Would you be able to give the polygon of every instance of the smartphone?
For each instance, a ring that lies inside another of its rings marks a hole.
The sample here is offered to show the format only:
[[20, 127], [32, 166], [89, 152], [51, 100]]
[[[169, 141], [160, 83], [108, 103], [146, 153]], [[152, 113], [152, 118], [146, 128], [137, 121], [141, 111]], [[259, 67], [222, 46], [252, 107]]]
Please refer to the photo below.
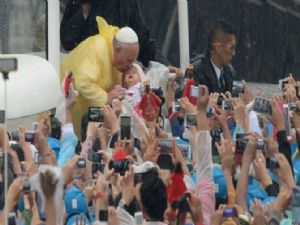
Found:
[[287, 104], [284, 104], [283, 107], [284, 122], [285, 128], [287, 135], [288, 138], [291, 138], [291, 120], [289, 110], [289, 108]]
[[126, 138], [126, 141], [130, 141], [131, 137], [131, 116], [126, 116], [122, 115], [124, 116], [120, 116], [120, 130], [121, 130], [120, 132], [121, 140], [125, 140]]
[[279, 83], [279, 87], [281, 91], [282, 89], [283, 91], [285, 84], [288, 84], [288, 79], [286, 78], [282, 79], [280, 79], [278, 85]]
[[176, 101], [172, 103], [172, 112], [180, 112], [181, 108], [180, 103]]
[[213, 116], [214, 112], [213, 108], [209, 107], [207, 107], [206, 112], [206, 117], [209, 118]]
[[197, 119], [196, 114], [191, 113], [187, 113], [185, 116], [185, 125], [186, 127], [191, 126], [197, 126]]
[[223, 100], [222, 103], [222, 109], [225, 111], [233, 111], [233, 105], [232, 101], [228, 100]]
[[271, 115], [271, 101], [263, 98], [260, 98], [256, 97], [254, 101], [253, 110], [259, 113], [268, 114], [266, 115]]
[[113, 196], [112, 189], [112, 185], [110, 182], [108, 185], [108, 206], [113, 206]]
[[239, 97], [241, 93], [242, 95], [244, 92], [244, 85], [242, 81], [233, 81], [232, 92], [232, 97]]
[[35, 164], [39, 164], [38, 165], [43, 163], [43, 159], [41, 155], [37, 152], [35, 152], [34, 156], [34, 160]]
[[259, 123], [259, 126], [262, 130], [264, 127], [264, 115], [262, 114], [257, 114], [257, 118]]
[[197, 98], [198, 96], [198, 87], [193, 85], [190, 87], [190, 96], [195, 97]]
[[77, 167], [78, 169], [82, 169], [86, 168], [86, 159], [84, 158], [79, 158], [77, 162]]
[[187, 143], [177, 143], [177, 146], [179, 150], [180, 150], [183, 157], [186, 161], [191, 162], [192, 160], [192, 152], [189, 144]]
[[159, 139], [158, 142], [159, 153], [162, 154], [169, 154], [173, 153], [173, 140], [171, 139]]
[[223, 101], [225, 100], [223, 95], [220, 94], [218, 97], [217, 101], [217, 105], [220, 107], [222, 107]]
[[103, 222], [103, 223], [108, 221], [108, 210], [99, 210], [99, 221]]
[[88, 112], [88, 121], [91, 122], [104, 122], [104, 119], [102, 111], [103, 108], [101, 107], [89, 107]]

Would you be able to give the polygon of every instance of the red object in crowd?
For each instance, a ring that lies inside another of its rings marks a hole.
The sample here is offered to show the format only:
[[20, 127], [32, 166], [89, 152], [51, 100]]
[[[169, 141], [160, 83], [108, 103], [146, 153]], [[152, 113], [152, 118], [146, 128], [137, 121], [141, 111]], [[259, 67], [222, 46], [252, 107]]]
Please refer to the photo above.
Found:
[[197, 98], [191, 96], [190, 93], [191, 85], [192, 87], [195, 83], [194, 79], [193, 78], [193, 66], [191, 63], [188, 67], [188, 78], [186, 80], [183, 92], [183, 95], [188, 98], [190, 102], [194, 105], [196, 105], [197, 99]]
[[159, 115], [159, 108], [161, 104], [161, 102], [160, 98], [153, 93], [150, 89], [150, 87], [148, 87], [148, 91], [146, 87], [146, 91], [142, 98], [140, 102], [139, 107], [142, 111], [142, 117], [147, 121], [155, 121]]
[[115, 160], [121, 160], [126, 159], [127, 155], [127, 153], [125, 152], [123, 147], [116, 147], [115, 150], [115, 152], [112, 158]]
[[180, 173], [173, 172], [172, 176], [171, 174], [171, 179], [170, 183], [168, 187], [168, 201], [171, 202], [175, 201], [180, 199], [181, 197], [187, 190], [186, 186], [183, 179], [184, 177], [184, 176], [183, 172], [178, 172]]
[[70, 94], [69, 92], [71, 83], [72, 83], [72, 72], [70, 72], [65, 79], [64, 88], [65, 99], [66, 98], [68, 98]]

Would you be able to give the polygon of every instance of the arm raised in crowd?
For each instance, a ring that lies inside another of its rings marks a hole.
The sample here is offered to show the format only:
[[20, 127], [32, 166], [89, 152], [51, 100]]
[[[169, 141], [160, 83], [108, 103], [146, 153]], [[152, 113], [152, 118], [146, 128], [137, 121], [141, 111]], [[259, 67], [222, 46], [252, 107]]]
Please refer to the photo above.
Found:
[[292, 162], [292, 158], [290, 145], [288, 141], [287, 136], [285, 129], [284, 122], [284, 118], [283, 114], [280, 110], [279, 103], [279, 99], [275, 97], [273, 97], [272, 100], [272, 115], [270, 116], [270, 120], [274, 126], [277, 130], [277, 134], [276, 134], [279, 147], [279, 152], [283, 154], [287, 159], [292, 170], [293, 174], [294, 174]]
[[196, 167], [197, 175], [197, 193], [202, 202], [203, 219], [203, 223], [206, 225], [210, 224], [211, 216], [213, 215], [215, 206], [215, 187], [213, 182], [212, 171], [212, 164], [211, 143], [211, 139], [208, 122], [206, 115], [206, 110], [209, 100], [209, 94], [208, 90], [206, 86], [199, 85], [199, 95], [197, 105], [198, 112], [197, 115], [197, 127], [198, 131], [196, 135], [196, 144], [197, 148], [195, 152], [196, 156], [197, 169]]
[[240, 175], [239, 176], [237, 185], [236, 190], [237, 195], [236, 196], [236, 204], [243, 208], [244, 211], [247, 212], [246, 196], [248, 187], [248, 176], [251, 163], [255, 156], [256, 143], [256, 139], [252, 136], [247, 136], [249, 137], [249, 141], [245, 150], [243, 157]]

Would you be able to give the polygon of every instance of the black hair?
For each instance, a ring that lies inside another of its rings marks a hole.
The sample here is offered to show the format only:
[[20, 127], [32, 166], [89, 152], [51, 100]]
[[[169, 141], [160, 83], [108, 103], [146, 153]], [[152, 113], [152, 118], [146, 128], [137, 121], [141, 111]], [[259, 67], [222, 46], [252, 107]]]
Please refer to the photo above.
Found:
[[220, 19], [218, 19], [213, 25], [209, 33], [208, 38], [208, 49], [211, 50], [212, 50], [212, 46], [213, 42], [220, 34], [235, 35], [236, 35], [236, 31], [234, 27], [228, 21]]
[[158, 177], [153, 177], [153, 179], [148, 179], [143, 182], [140, 189], [141, 203], [144, 210], [150, 218], [150, 220], [155, 221], [164, 221], [164, 213], [167, 208], [167, 190], [165, 185], [163, 181]]
[[20, 145], [18, 144], [12, 144], [10, 147], [16, 152], [18, 159], [20, 162], [23, 161], [25, 161], [24, 153]]
[[88, 122], [88, 112], [87, 112], [85, 113], [84, 113], [81, 119], [81, 132], [80, 130], [81, 134], [80, 132], [81, 136], [81, 141], [85, 141], [86, 137], [87, 129], [89, 120]]
[[51, 134], [50, 136], [59, 140], [60, 140], [61, 134], [62, 133], [61, 128], [61, 123], [56, 117], [52, 116], [50, 117], [51, 129]]

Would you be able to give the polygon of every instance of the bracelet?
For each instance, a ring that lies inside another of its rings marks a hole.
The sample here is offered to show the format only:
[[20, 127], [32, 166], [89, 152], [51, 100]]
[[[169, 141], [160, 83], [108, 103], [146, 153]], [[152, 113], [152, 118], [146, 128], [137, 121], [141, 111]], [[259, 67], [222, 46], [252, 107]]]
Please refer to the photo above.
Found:
[[106, 192], [97, 192], [94, 196], [96, 199], [100, 198], [104, 198], [106, 196]]

